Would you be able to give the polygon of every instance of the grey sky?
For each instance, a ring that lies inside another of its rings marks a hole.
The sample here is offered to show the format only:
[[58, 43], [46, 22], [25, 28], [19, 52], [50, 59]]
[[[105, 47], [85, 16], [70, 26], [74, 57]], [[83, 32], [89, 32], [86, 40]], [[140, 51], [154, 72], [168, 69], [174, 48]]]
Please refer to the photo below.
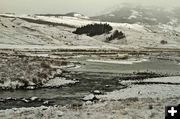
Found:
[[133, 3], [145, 5], [151, 5], [171, 7], [180, 5], [180, 0], [0, 0], [0, 13], [13, 12], [19, 14], [23, 14], [23, 13], [27, 14], [44, 13], [65, 13], [74, 11], [82, 13], [86, 15], [94, 15], [98, 13], [99, 13], [105, 9], [115, 5], [117, 5], [125, 2], [130, 3], [128, 2]]

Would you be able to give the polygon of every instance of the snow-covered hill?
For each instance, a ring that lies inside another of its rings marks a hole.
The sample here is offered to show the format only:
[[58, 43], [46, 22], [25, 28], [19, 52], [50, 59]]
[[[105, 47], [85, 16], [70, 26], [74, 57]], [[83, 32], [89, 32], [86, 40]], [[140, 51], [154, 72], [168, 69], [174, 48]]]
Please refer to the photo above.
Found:
[[[9, 17], [0, 17], [1, 22], [0, 27], [0, 43], [2, 44], [31, 45], [85, 45], [89, 44], [87, 42], [91, 45], [99, 44], [98, 41], [94, 41], [95, 39], [88, 37], [84, 35], [80, 36], [76, 36], [78, 35], [72, 33], [72, 31], [76, 29], [69, 26], [73, 24], [73, 19], [76, 20], [75, 18], [71, 19], [70, 17], [56, 18], [37, 16], [18, 16], [6, 15]], [[50, 21], [48, 22], [42, 22], [44, 21]]]
[[[172, 30], [167, 33], [160, 28], [155, 26], [153, 27], [140, 24], [121, 23], [105, 22], [98, 21], [89, 19], [79, 18], [77, 14], [75, 17], [69, 16], [63, 16], [57, 17], [53, 16], [31, 15], [20, 15], [4, 14], [0, 14], [0, 47], [6, 47], [6, 45], [21, 45], [25, 45], [48, 46], [56, 46], [56, 47], [64, 45], [69, 46], [97, 46], [102, 47], [129, 48], [157, 47], [161, 47], [178, 48], [180, 42], [180, 38], [178, 34]], [[113, 28], [112, 32], [117, 29], [124, 32], [127, 38], [119, 40], [120, 41], [115, 40], [109, 43], [105, 42], [106, 38], [111, 34], [105, 34], [97, 36], [91, 37], [84, 35], [78, 35], [71, 33], [78, 27], [83, 26], [89, 24], [93, 24], [96, 23], [106, 23], [110, 24]], [[163, 40], [168, 41], [168, 44], [163, 44], [159, 43]]]
[[63, 16], [74, 17], [84, 19], [89, 19], [89, 17], [84, 15], [80, 13], [74, 12], [69, 12], [71, 13], [63, 14], [35, 14], [38, 16], [45, 16], [54, 17], [58, 18]]
[[129, 5], [124, 4], [126, 5], [117, 6], [112, 8], [108, 11], [107, 9], [105, 13], [105, 14], [93, 17], [91, 18], [98, 19], [99, 19], [103, 21], [110, 21], [120, 23], [139, 23], [151, 25], [165, 24], [174, 25], [178, 25], [176, 24], [180, 23], [179, 10], [180, 8], [163, 8], [159, 7], [147, 6], [134, 5], [128, 4]]
[[179, 33], [180, 23], [180, 16], [177, 14], [179, 14], [180, 8], [167, 8], [148, 6], [144, 6], [128, 4], [123, 4], [125, 5], [118, 5], [112, 8], [106, 10], [106, 12], [102, 15], [92, 17], [92, 19], [98, 19], [102, 21], [109, 21], [119, 23], [124, 23], [137, 24], [135, 23], [146, 25], [156, 25], [162, 28], [164, 28], [164, 30], [171, 30], [178, 31]]

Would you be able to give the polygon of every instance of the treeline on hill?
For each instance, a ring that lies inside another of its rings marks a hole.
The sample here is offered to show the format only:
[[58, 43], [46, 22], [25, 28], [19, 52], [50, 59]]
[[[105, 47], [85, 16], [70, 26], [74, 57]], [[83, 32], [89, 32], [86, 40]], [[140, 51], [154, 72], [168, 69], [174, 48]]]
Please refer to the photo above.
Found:
[[82, 34], [86, 34], [87, 36], [91, 36], [100, 35], [104, 33], [107, 33], [113, 29], [109, 24], [91, 24], [81, 27], [77, 28], [76, 31], [73, 32], [73, 33], [81, 35]]
[[126, 37], [124, 33], [121, 31], [115, 30], [110, 37], [107, 37], [106, 40], [108, 42], [114, 39], [121, 39]]

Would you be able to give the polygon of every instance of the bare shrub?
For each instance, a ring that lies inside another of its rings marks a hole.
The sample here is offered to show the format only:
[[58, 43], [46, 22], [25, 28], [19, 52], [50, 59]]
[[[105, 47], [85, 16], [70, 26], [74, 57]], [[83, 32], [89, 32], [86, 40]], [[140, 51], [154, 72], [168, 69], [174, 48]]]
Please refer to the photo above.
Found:
[[160, 43], [163, 44], [163, 45], [169, 43], [167, 41], [163, 40], [162, 39]]
[[43, 61], [42, 63], [41, 61], [41, 67], [46, 68], [50, 68], [50, 66], [47, 62]]

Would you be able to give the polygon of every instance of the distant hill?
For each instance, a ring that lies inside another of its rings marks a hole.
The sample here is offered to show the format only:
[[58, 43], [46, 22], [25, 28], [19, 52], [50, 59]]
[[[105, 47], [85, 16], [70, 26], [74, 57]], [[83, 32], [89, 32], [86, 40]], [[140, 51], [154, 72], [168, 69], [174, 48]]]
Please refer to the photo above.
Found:
[[109, 12], [107, 10], [105, 14], [93, 17], [91, 18], [94, 19], [104, 21], [114, 22], [121, 23], [139, 23], [151, 25], [165, 24], [172, 25], [176, 25], [180, 23], [180, 15], [179, 17], [180, 12], [180, 8], [174, 8], [168, 9], [156, 7], [148, 7], [128, 5], [125, 5], [118, 8], [115, 8]]
[[90, 18], [82, 14], [75, 12], [69, 12], [71, 13], [61, 14], [36, 14], [36, 16], [43, 16], [56, 17], [65, 16], [74, 17], [81, 18], [88, 19]]

